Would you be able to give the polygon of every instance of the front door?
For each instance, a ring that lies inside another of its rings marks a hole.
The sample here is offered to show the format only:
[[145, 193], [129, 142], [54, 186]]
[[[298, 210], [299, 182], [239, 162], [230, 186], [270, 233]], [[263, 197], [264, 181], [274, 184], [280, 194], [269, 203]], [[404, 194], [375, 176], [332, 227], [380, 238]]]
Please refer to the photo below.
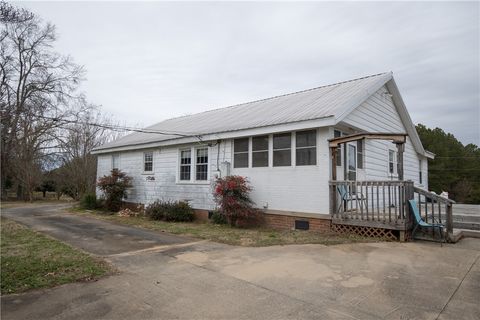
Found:
[[356, 155], [357, 157], [356, 150], [356, 146], [353, 144], [348, 144], [347, 147], [347, 160], [346, 162], [347, 166], [346, 170], [347, 174], [347, 180], [354, 181], [356, 181], [357, 175], [357, 162]]

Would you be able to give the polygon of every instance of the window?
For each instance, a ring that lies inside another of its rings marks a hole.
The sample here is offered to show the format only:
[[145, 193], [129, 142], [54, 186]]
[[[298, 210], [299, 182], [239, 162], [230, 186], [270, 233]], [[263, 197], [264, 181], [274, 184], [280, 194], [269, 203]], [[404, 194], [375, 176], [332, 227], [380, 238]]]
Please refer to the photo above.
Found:
[[153, 152], [149, 151], [151, 152], [145, 152], [144, 155], [144, 172], [152, 172], [153, 170]]
[[119, 169], [119, 162], [120, 158], [119, 154], [115, 154], [113, 155], [112, 156], [112, 169]]
[[395, 151], [391, 150], [389, 150], [389, 173], [393, 175], [394, 174], [395, 162]]
[[420, 158], [419, 163], [419, 183], [421, 184], [423, 183], [422, 179], [423, 180], [422, 163], [422, 160]]
[[296, 132], [296, 166], [311, 165], [316, 165], [316, 130], [311, 130], [305, 131]]
[[235, 139], [234, 142], [234, 168], [244, 168], [248, 167], [248, 160], [249, 142], [249, 138], [242, 138], [240, 139]]
[[201, 149], [197, 149], [196, 152], [196, 180], [207, 180], [208, 174], [208, 150], [207, 148], [203, 148]]
[[[342, 156], [341, 146], [338, 146], [336, 150], [336, 165], [338, 166], [342, 166], [342, 160], [341, 156]], [[337, 138], [342, 136], [342, 135], [341, 131], [337, 130], [334, 130], [334, 138]]]
[[255, 167], [268, 167], [268, 158], [269, 140], [268, 136], [259, 136], [257, 137], [253, 137], [252, 140], [252, 166]]
[[185, 181], [189, 181], [191, 178], [191, 150], [182, 150], [180, 156], [180, 180]]
[[273, 166], [291, 166], [291, 133], [283, 133], [279, 134], [273, 135]]
[[363, 169], [363, 149], [364, 141], [363, 139], [357, 141], [357, 168], [359, 169]]

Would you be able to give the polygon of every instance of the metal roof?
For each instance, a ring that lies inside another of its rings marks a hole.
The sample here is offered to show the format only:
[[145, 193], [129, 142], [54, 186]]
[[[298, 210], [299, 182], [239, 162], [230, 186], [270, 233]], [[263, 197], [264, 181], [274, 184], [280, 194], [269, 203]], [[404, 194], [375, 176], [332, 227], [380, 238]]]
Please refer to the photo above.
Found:
[[270, 126], [302, 121], [332, 117], [338, 120], [344, 116], [360, 104], [392, 78], [392, 72], [387, 72], [297, 92], [213, 110], [166, 120], [145, 128], [149, 133], [137, 132], [130, 134], [110, 143], [101, 146], [95, 149], [99, 153], [104, 149], [110, 149], [120, 147], [145, 144], [149, 143], [181, 138], [187, 136], [197, 136]]

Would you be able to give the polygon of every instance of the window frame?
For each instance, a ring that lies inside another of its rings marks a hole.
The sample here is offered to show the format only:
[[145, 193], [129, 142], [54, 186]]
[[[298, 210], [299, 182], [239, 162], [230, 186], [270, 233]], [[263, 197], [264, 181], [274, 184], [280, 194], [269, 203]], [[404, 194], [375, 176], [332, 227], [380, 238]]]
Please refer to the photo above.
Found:
[[[388, 159], [387, 171], [390, 176], [394, 176], [397, 174], [396, 167], [396, 151], [392, 149], [388, 149], [388, 156], [387, 161]], [[393, 155], [392, 156], [392, 157], [389, 156]]]
[[[143, 173], [146, 174], [152, 174], [154, 171], [154, 151], [146, 151], [144, 152], [143, 153]], [[151, 154], [151, 161], [148, 162], [151, 162], [151, 170], [146, 170], [147, 159], [146, 161], [147, 154]]]
[[[179, 166], [178, 180], [181, 182], [190, 182], [192, 179], [192, 152], [191, 148], [184, 148], [179, 150]], [[190, 168], [189, 173], [189, 179], [182, 179], [182, 167], [189, 168]], [[190, 154], [190, 162], [186, 164], [184, 164], [182, 163], [182, 159], [189, 159], [187, 158], [183, 158], [183, 153], [185, 152], [189, 152]]]
[[[233, 139], [232, 144], [232, 163], [233, 161], [232, 168], [235, 169], [241, 169], [250, 168], [250, 154], [251, 146], [250, 148], [251, 142], [251, 137], [244, 137], [242, 138], [237, 138]], [[236, 167], [235, 155], [237, 154], [246, 154], [247, 156], [247, 162], [246, 166]], [[247, 143], [247, 150], [245, 151], [235, 151], [235, 140], [244, 140], [242, 139], [246, 139]]]
[[359, 139], [361, 140], [357, 140], [357, 146], [356, 144], [357, 153], [356, 158], [357, 156], [357, 170], [360, 169], [364, 170], [364, 161], [365, 143], [365, 139]]
[[[210, 160], [210, 149], [208, 145], [201, 145], [199, 146], [195, 146], [180, 148], [178, 148], [178, 157], [176, 183], [179, 184], [210, 184]], [[206, 149], [207, 153], [206, 156], [208, 162], [199, 164], [197, 161], [197, 150], [201, 149]], [[197, 165], [206, 165], [206, 180], [201, 180], [197, 179]], [[190, 180], [181, 180], [181, 167], [190, 167]], [[190, 164], [182, 164], [182, 152], [189, 151], [190, 153]]]
[[[295, 132], [284, 132], [282, 133], [277, 133], [273, 134], [272, 139], [272, 149], [273, 153], [272, 158], [272, 167], [293, 167], [292, 155], [293, 145], [292, 147], [293, 139], [293, 133]], [[275, 165], [275, 151], [286, 151], [288, 150], [289, 152], [289, 157], [290, 161], [288, 165]], [[290, 146], [287, 148], [275, 148], [275, 136], [281, 136], [283, 135], [289, 135], [290, 141]]]
[[423, 185], [423, 176], [422, 159], [419, 159], [419, 184], [422, 185]]
[[[115, 169], [120, 169], [120, 154], [118, 153], [114, 153], [116, 154], [112, 154], [111, 162], [111, 166], [112, 170]], [[115, 162], [117, 162], [116, 166], [115, 167]], [[117, 159], [116, 161], [114, 160]]]
[[[258, 136], [252, 136], [251, 139], [251, 167], [254, 168], [268, 168], [270, 164], [270, 151], [269, 153], [270, 145], [270, 136], [268, 135], [262, 135]], [[258, 153], [263, 153], [267, 155], [267, 160], [266, 165], [255, 165], [254, 160], [254, 154], [260, 154]], [[254, 143], [255, 139], [259, 139], [257, 138], [266, 138], [267, 142], [266, 149], [263, 149], [255, 150]]]
[[[294, 137], [295, 143], [295, 151], [294, 149], [295, 157], [295, 166], [299, 166], [303, 167], [308, 166], [316, 166], [318, 162], [317, 151], [317, 144], [318, 146], [317, 140], [318, 130], [316, 129], [310, 129], [306, 130], [303, 130], [295, 131]], [[298, 150], [304, 150], [306, 149], [314, 149], [314, 162], [312, 165], [311, 163], [305, 164], [299, 164], [298, 161], [298, 153], [297, 155]], [[313, 133], [314, 139], [314, 144], [300, 147], [298, 145], [298, 134], [309, 132]]]
[[[195, 154], [195, 165], [194, 163], [195, 170], [194, 175], [195, 173], [195, 181], [202, 182], [208, 181], [209, 179], [209, 151], [208, 146], [204, 147], [200, 147], [194, 148]], [[198, 153], [201, 149], [206, 151], [206, 156], [207, 160], [204, 164], [204, 162], [200, 163], [198, 161], [198, 157], [199, 159]], [[198, 179], [198, 166], [205, 166], [206, 170], [205, 172], [204, 170], [205, 176], [206, 174], [205, 179]]]

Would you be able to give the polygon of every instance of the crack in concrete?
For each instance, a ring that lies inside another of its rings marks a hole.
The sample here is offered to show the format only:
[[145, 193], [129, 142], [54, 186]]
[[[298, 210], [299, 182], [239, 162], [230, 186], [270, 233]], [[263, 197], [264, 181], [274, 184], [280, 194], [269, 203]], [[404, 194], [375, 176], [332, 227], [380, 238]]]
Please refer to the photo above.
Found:
[[467, 276], [471, 271], [473, 267], [478, 261], [480, 259], [480, 255], [477, 256], [477, 257], [471, 265], [456, 288], [452, 294], [449, 298], [447, 302], [439, 313], [435, 319], [436, 320], [438, 320], [441, 315], [445, 310], [448, 305], [451, 301], [452, 299], [458, 291]]

